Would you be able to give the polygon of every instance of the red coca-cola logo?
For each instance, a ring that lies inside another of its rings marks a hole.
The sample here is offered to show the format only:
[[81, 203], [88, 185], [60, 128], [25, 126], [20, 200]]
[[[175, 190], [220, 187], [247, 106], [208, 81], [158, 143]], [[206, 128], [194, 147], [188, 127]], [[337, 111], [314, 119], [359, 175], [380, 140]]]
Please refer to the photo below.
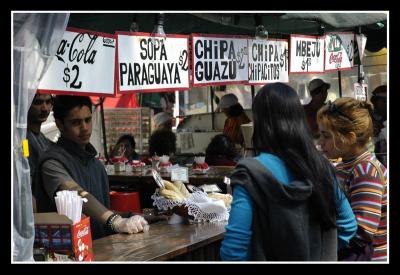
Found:
[[86, 227], [82, 230], [79, 230], [77, 234], [77, 237], [80, 238], [84, 236], [88, 235], [89, 231], [89, 229], [90, 228]]
[[329, 60], [330, 65], [332, 63], [339, 63], [339, 65], [342, 61], [342, 52], [338, 52], [337, 54], [331, 53]]

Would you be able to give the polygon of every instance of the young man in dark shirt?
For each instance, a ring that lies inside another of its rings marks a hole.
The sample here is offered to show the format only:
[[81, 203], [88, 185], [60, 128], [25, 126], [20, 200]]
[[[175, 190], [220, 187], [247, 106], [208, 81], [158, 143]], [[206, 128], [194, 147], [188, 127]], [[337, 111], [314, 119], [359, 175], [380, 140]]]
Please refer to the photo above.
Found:
[[148, 223], [142, 216], [136, 215], [129, 218], [123, 218], [109, 209], [109, 187], [108, 178], [103, 165], [95, 158], [97, 151], [90, 143], [90, 138], [92, 131], [92, 103], [89, 97], [77, 96], [57, 96], [54, 101], [53, 111], [56, 124], [61, 134], [57, 144], [52, 144], [44, 154], [39, 159], [37, 176], [34, 189], [37, 202], [38, 212], [47, 212], [56, 211], [54, 198], [57, 191], [64, 190], [77, 191], [80, 196], [85, 198], [89, 201], [83, 205], [83, 213], [91, 218], [92, 239], [104, 237], [108, 232], [117, 233], [137, 233], [146, 229]]

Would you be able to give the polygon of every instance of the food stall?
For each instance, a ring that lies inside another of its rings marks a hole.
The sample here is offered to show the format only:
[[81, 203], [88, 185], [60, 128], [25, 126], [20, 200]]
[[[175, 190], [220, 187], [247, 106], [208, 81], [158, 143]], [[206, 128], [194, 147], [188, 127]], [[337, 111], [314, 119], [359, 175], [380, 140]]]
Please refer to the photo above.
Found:
[[[216, 92], [213, 87], [230, 85], [245, 91], [247, 100], [251, 96], [247, 91], [254, 93], [260, 83], [248, 82], [248, 68], [245, 61], [248, 38], [254, 38], [254, 14], [168, 14], [168, 35], [150, 32], [154, 26], [147, 13], [131, 14], [95, 14], [73, 13], [63, 24], [63, 31], [68, 26], [67, 33], [77, 35], [87, 32], [92, 40], [100, 34], [105, 57], [103, 63], [95, 61], [94, 55], [101, 56], [100, 49], [96, 54], [90, 46], [83, 47], [80, 67], [65, 67], [63, 63], [62, 72], [70, 69], [79, 72], [79, 68], [87, 67], [89, 71], [78, 80], [78, 74], [73, 78], [56, 83], [59, 90], [41, 86], [42, 92], [56, 91], [60, 94], [81, 94], [103, 97], [114, 97], [118, 94], [122, 94], [135, 96], [142, 93], [174, 92], [185, 97], [187, 101], [180, 101], [178, 96], [175, 117], [193, 115], [192, 119], [187, 120], [186, 129], [177, 130], [178, 154], [193, 154], [202, 153], [211, 138], [222, 131], [224, 118], [222, 113], [214, 115], [215, 93], [224, 94], [227, 90]], [[139, 234], [116, 234], [93, 241], [93, 255], [95, 261], [162, 261], [166, 260], [189, 261], [219, 261], [219, 246], [224, 234], [226, 221], [212, 222], [171, 224], [166, 221], [161, 221], [150, 225], [150, 231]], [[324, 31], [348, 30], [361, 26], [367, 31], [378, 22], [386, 20], [387, 14], [368, 16], [359, 14], [354, 22], [343, 20], [347, 25], [340, 26], [338, 22], [330, 22], [328, 15], [312, 19], [306, 18], [296, 18], [296, 14], [275, 14], [264, 13], [264, 23], [270, 31], [270, 38], [277, 40], [286, 40], [277, 47], [283, 50], [283, 58], [287, 57], [287, 42], [290, 34], [295, 33], [318, 35], [325, 17]], [[150, 167], [146, 166], [138, 170], [126, 171], [107, 170], [111, 190], [131, 192], [139, 192], [142, 209], [153, 207], [152, 196], [157, 188]], [[108, 149], [117, 138], [116, 131], [129, 132], [135, 131], [141, 153], [146, 151], [149, 132], [150, 114], [147, 109], [141, 109], [126, 115], [130, 117], [124, 121], [112, 120], [116, 115], [112, 110], [106, 111], [106, 129], [103, 122], [104, 139], [98, 144], [103, 144]], [[213, 77], [206, 77], [206, 72], [202, 75], [196, 73], [197, 69], [209, 64], [207, 58], [198, 52], [195, 60], [192, 50], [200, 50], [193, 45], [201, 45], [208, 39], [214, 39], [221, 48], [213, 53], [216, 57], [212, 66], [224, 66], [228, 70], [233, 63], [217, 56], [229, 45], [233, 45], [229, 54], [237, 53], [240, 70], [227, 81], [228, 75], [221, 74], [213, 67]], [[206, 173], [196, 173], [189, 167], [188, 186], [216, 185], [222, 193], [230, 193], [224, 178], [232, 173], [233, 167], [211, 166]], [[32, 216], [29, 208], [30, 190], [20, 186], [29, 186], [29, 177], [18, 177], [14, 175], [14, 190], [22, 190], [26, 193], [15, 192], [13, 198], [14, 206], [25, 196], [29, 199], [21, 206], [16, 205], [13, 220], [18, 221], [24, 220], [27, 224], [14, 223], [16, 233], [32, 224]], [[23, 232], [14, 236], [13, 244], [18, 248], [14, 259], [18, 261], [26, 261], [32, 258], [32, 253], [22, 253], [32, 242], [32, 233]], [[180, 113], [179, 109], [186, 104], [196, 105], [188, 99], [193, 91], [202, 87], [205, 91], [202, 106], [204, 113]], [[330, 79], [339, 81], [334, 90], [341, 91], [342, 82], [348, 87], [358, 73], [358, 68], [353, 67], [344, 76], [335, 72], [329, 74]], [[304, 87], [312, 75], [298, 74], [285, 78], [286, 82], [297, 88], [300, 94], [306, 96]], [[96, 77], [96, 82], [103, 84], [108, 88], [101, 91], [94, 83], [87, 88], [77, 88], [78, 81], [88, 82], [93, 78], [94, 67], [101, 68], [106, 78]], [[17, 169], [22, 171], [24, 167], [23, 154], [19, 144], [23, 137], [18, 135], [14, 138], [16, 155], [14, 159]], [[386, 63], [383, 70], [371, 76], [371, 83], [386, 82]], [[159, 43], [170, 46], [163, 50], [150, 46]], [[148, 33], [139, 33], [137, 28], [128, 29], [139, 24]], [[165, 180], [171, 180], [170, 172], [160, 173]], [[13, 91], [21, 97], [29, 91]], [[289, 76], [289, 70], [281, 68], [285, 76]], [[208, 34], [188, 37], [195, 32]], [[22, 127], [23, 123], [14, 123], [15, 127]], [[182, 29], [182, 22], [189, 22], [186, 27]], [[35, 81], [25, 80], [33, 83], [40, 82], [38, 76]], [[117, 53], [115, 50], [117, 46], [121, 47]], [[200, 65], [196, 67], [190, 60]], [[34, 63], [25, 66], [38, 66]], [[207, 126], [201, 129], [202, 122]], [[251, 113], [248, 105], [246, 112]], [[142, 55], [136, 54], [141, 50]], [[214, 31], [215, 35], [208, 35]]]

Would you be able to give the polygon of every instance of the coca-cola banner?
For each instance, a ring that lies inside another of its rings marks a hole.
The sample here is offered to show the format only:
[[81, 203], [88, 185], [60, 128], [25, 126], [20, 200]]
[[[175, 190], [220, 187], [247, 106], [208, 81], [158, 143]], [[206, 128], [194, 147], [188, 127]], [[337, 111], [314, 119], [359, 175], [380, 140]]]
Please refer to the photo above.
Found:
[[201, 34], [193, 34], [192, 37], [193, 75], [193, 86], [217, 85], [230, 84], [245, 84], [248, 80], [248, 42], [247, 37], [242, 36], [213, 35]]
[[326, 43], [325, 52], [325, 71], [331, 71], [351, 69], [354, 63], [354, 44], [355, 42], [354, 33], [327, 33], [325, 39], [325, 45]]
[[114, 96], [115, 92], [115, 62], [116, 40], [115, 35], [93, 32], [87, 30], [68, 28], [63, 37], [58, 47], [55, 57], [49, 67], [39, 84], [38, 91], [44, 93], [65, 94], [69, 94], [109, 96]]
[[259, 39], [261, 40], [249, 40], [249, 79], [248, 84], [262, 84], [276, 82], [289, 82], [288, 71], [288, 41], [284, 39], [271, 39], [265, 40]]
[[295, 34], [290, 36], [290, 66], [289, 73], [323, 73], [324, 71], [324, 37], [317, 36], [313, 36], [299, 35]]
[[118, 44], [118, 58], [119, 92], [136, 92], [140, 91], [147, 92], [156, 92], [182, 90], [186, 90], [190, 88], [189, 77], [189, 66], [188, 47], [189, 37], [185, 35], [174, 35], [170, 34], [165, 37], [157, 36], [153, 36], [149, 33], [139, 33], [117, 32]]

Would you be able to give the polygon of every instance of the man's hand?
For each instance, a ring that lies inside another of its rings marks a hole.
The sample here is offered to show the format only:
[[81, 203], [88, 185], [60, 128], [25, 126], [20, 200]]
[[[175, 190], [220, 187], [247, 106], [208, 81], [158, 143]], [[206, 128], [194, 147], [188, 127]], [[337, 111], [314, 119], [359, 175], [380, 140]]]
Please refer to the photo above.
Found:
[[149, 226], [147, 221], [141, 216], [137, 215], [136, 215], [129, 218], [123, 218], [119, 216], [114, 220], [113, 225], [114, 230], [119, 233], [129, 233], [127, 234], [138, 233], [144, 230], [144, 232], [148, 231]]

